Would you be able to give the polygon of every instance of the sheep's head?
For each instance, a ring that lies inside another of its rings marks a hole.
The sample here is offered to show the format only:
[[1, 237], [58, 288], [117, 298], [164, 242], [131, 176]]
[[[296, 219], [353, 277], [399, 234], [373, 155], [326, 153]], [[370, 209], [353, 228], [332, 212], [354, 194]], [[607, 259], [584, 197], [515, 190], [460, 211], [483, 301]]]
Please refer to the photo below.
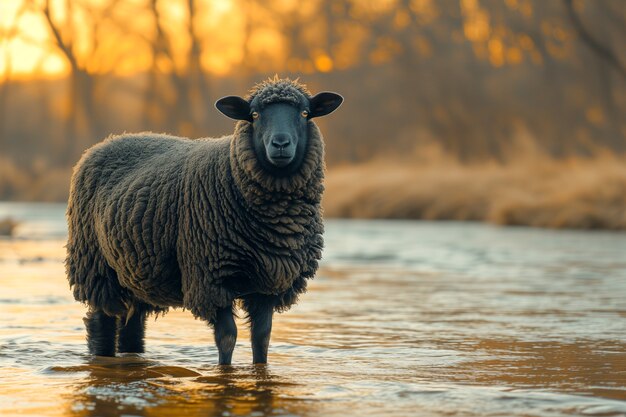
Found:
[[252, 137], [255, 153], [262, 167], [271, 172], [280, 173], [287, 173], [296, 171], [304, 160], [307, 149], [308, 137], [308, 123], [312, 118], [327, 115], [339, 107], [343, 99], [338, 93], [324, 92], [312, 96], [303, 85], [288, 79], [273, 79], [257, 85], [245, 99], [234, 95], [222, 98], [216, 102], [217, 109], [232, 119], [249, 121], [252, 125]]

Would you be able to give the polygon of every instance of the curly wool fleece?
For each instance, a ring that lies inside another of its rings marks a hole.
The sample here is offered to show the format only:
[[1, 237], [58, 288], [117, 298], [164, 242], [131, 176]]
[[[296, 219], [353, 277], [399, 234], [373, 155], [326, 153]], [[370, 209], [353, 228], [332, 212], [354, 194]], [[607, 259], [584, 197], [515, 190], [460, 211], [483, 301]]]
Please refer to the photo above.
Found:
[[[69, 281], [76, 299], [110, 315], [124, 316], [138, 306], [148, 311], [165, 311], [169, 307], [183, 306], [198, 317], [214, 323], [217, 308], [230, 307], [235, 299], [242, 299], [244, 309], [254, 308], [254, 297], [246, 298], [249, 293], [261, 293], [272, 299], [276, 312], [288, 309], [306, 289], [307, 279], [315, 276], [323, 245], [323, 228], [320, 205], [323, 188], [323, 139], [313, 121], [308, 122], [308, 148], [300, 170], [290, 176], [274, 177], [261, 169], [253, 149], [251, 123], [239, 121], [233, 135], [221, 138], [192, 140], [150, 133], [114, 136], [88, 150], [76, 166], [72, 179], [67, 213], [69, 226], [66, 266]], [[287, 81], [268, 82], [255, 92], [269, 100], [281, 100], [295, 91], [302, 94], [303, 87], [290, 80], [280, 91], [291, 91], [283, 96], [271, 93]]]
[[297, 104], [301, 102], [303, 98], [310, 99], [312, 95], [305, 86], [295, 81], [288, 79], [279, 79], [276, 77], [269, 79], [254, 86], [250, 91], [246, 98], [249, 103], [256, 99], [257, 104], [262, 108], [272, 103], [280, 102], [284, 102], [292, 104]]

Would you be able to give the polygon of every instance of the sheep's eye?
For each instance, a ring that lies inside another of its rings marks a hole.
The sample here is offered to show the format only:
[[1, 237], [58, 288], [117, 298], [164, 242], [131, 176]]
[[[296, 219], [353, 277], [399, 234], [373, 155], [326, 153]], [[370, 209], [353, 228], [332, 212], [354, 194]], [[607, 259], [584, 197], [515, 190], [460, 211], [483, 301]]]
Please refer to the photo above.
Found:
[[253, 119], [258, 119], [259, 117], [259, 113], [255, 111], [251, 113]]
[[304, 110], [301, 112], [301, 116], [303, 117], [307, 117], [309, 114], [310, 113], [306, 110]]

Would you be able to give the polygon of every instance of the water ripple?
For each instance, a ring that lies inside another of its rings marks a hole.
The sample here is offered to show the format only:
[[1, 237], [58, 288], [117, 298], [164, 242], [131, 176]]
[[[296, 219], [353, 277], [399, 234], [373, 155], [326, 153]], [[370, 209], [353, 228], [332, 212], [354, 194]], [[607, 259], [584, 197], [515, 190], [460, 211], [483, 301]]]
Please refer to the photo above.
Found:
[[[73, 302], [64, 277], [62, 242], [55, 233], [51, 239], [0, 241], [0, 281], [3, 290], [0, 307], [0, 413], [4, 415], [71, 416], [127, 415], [144, 416], [330, 416], [485, 415], [528, 416], [626, 416], [626, 311], [622, 305], [626, 287], [626, 235], [615, 233], [561, 232], [458, 223], [330, 221], [327, 226], [327, 247], [322, 268], [299, 305], [275, 319], [269, 366], [251, 366], [249, 335], [242, 320], [232, 367], [219, 367], [211, 329], [185, 312], [176, 311], [149, 323], [146, 353], [109, 358], [87, 356], [82, 321], [86, 308]], [[41, 256], [42, 262], [17, 262]]]

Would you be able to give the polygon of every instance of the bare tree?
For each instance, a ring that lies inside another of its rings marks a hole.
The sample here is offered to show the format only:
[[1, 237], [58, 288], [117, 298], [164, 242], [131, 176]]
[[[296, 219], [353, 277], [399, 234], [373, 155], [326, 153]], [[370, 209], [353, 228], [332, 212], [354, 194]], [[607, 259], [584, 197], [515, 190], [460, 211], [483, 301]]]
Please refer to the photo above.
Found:
[[[197, 5], [196, 0], [186, 0], [186, 5], [189, 17], [184, 30], [190, 41], [190, 46], [186, 55], [177, 62], [179, 55], [175, 54], [175, 48], [180, 47], [172, 42], [163, 24], [163, 17], [159, 10], [159, 0], [150, 0], [148, 8], [154, 23], [154, 33], [152, 39], [148, 40], [151, 49], [152, 59], [152, 64], [148, 74], [148, 84], [144, 94], [144, 122], [153, 126], [162, 124], [170, 129], [175, 128], [178, 133], [186, 135], [194, 135], [202, 123], [202, 115], [209, 105], [209, 86], [201, 65], [202, 42], [198, 35], [194, 17], [197, 11]], [[164, 75], [158, 64], [160, 60], [169, 63], [169, 69]], [[160, 80], [166, 80], [169, 85], [168, 89], [159, 86]]]
[[9, 95], [10, 81], [10, 77], [12, 70], [12, 57], [9, 51], [9, 43], [18, 35], [17, 26], [21, 17], [26, 10], [23, 4], [18, 11], [15, 19], [10, 26], [5, 29], [0, 31], [0, 38], [5, 46], [3, 59], [5, 64], [5, 73], [3, 78], [0, 82], [0, 145], [5, 136], [4, 127], [6, 125], [5, 118], [7, 114], [7, 104]]
[[[65, 59], [69, 66], [67, 105], [67, 116], [65, 120], [65, 130], [67, 138], [67, 143], [65, 155], [68, 162], [73, 161], [85, 145], [92, 142], [94, 137], [102, 134], [103, 128], [96, 109], [96, 91], [97, 77], [87, 70], [87, 64], [96, 54], [100, 53], [100, 34], [97, 27], [105, 20], [109, 19], [120, 0], [111, 0], [101, 9], [97, 10], [88, 4], [74, 0], [67, 0], [63, 3], [65, 19], [61, 21], [56, 18], [52, 10], [50, 0], [45, 0], [41, 7], [33, 0], [26, 0], [30, 7], [41, 13], [52, 38], [52, 43]], [[79, 55], [76, 43], [81, 34], [74, 21], [75, 8], [80, 8], [83, 13], [90, 18], [90, 22], [93, 32], [87, 51]]]
[[[581, 40], [600, 58], [609, 64], [622, 78], [626, 79], [626, 67], [621, 63], [616, 54], [609, 46], [605, 45], [592, 34], [584, 24], [581, 18], [576, 11], [573, 0], [563, 0], [565, 5], [566, 11], [572, 26]], [[621, 28], [623, 29], [626, 22], [622, 22]]]

